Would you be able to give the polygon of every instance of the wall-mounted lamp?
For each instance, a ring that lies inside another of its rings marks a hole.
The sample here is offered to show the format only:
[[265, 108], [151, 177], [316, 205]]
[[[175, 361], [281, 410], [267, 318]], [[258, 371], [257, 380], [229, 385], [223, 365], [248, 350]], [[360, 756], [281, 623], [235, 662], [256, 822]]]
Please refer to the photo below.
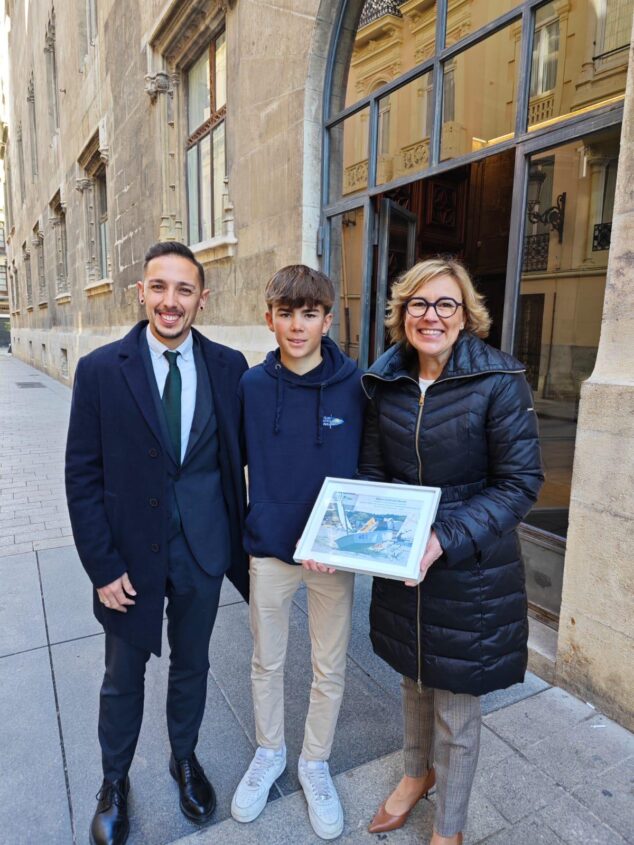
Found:
[[559, 243], [562, 243], [566, 201], [566, 191], [557, 196], [556, 204], [551, 206], [540, 213], [539, 208], [539, 204], [542, 187], [546, 177], [546, 173], [542, 169], [538, 169], [531, 172], [529, 176], [529, 183], [537, 184], [536, 198], [528, 201], [527, 206], [527, 216], [529, 221], [534, 224], [539, 223], [550, 226], [552, 230], [558, 232], [559, 239]]

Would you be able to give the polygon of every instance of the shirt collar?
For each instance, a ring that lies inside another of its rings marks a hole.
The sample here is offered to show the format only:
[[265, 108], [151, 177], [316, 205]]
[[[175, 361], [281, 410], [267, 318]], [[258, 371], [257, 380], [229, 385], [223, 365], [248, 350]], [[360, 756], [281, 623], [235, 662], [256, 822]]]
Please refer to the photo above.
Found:
[[190, 329], [186, 339], [176, 349], [171, 349], [159, 341], [152, 333], [149, 324], [146, 329], [146, 335], [149, 348], [152, 355], [157, 359], [162, 357], [166, 351], [170, 351], [179, 352], [184, 361], [188, 361], [192, 359], [193, 353], [193, 335]]

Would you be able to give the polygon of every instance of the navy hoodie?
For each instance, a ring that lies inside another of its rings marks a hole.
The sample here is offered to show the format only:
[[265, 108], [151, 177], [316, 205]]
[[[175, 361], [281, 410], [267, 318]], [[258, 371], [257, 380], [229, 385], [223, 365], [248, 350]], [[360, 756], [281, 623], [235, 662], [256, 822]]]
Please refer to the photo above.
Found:
[[290, 371], [280, 363], [279, 349], [268, 354], [264, 362], [243, 374], [239, 387], [239, 395], [242, 403], [249, 478], [249, 507], [246, 520], [244, 547], [248, 554], [258, 557], [276, 557], [292, 565], [294, 551], [325, 476], [352, 478], [356, 472], [362, 434], [365, 398], [360, 382], [361, 372], [353, 361], [342, 353], [332, 340], [325, 337], [322, 341], [322, 364], [302, 377]]

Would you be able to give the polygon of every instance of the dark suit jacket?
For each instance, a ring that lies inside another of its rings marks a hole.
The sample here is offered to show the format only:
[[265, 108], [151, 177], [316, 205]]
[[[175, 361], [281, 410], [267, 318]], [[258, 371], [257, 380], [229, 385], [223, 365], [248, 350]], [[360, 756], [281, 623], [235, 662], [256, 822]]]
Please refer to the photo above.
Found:
[[[167, 534], [169, 519], [166, 492], [170, 457], [165, 448], [158, 415], [138, 341], [148, 322], [142, 320], [122, 340], [103, 346], [81, 359], [76, 370], [66, 454], [66, 490], [74, 538], [81, 561], [95, 587], [107, 585], [127, 571], [137, 592], [136, 603], [125, 615], [102, 607], [95, 595], [94, 613], [106, 629], [134, 644], [160, 655], [163, 608], [168, 564]], [[208, 376], [218, 424], [218, 453], [231, 539], [231, 564], [227, 574], [246, 599], [248, 592], [248, 562], [242, 547], [242, 530], [246, 503], [240, 411], [237, 393], [238, 382], [247, 365], [242, 353], [210, 341], [193, 330]], [[213, 520], [214, 515], [204, 500], [199, 501], [200, 520]], [[193, 425], [183, 470], [195, 450], [196, 429]]]

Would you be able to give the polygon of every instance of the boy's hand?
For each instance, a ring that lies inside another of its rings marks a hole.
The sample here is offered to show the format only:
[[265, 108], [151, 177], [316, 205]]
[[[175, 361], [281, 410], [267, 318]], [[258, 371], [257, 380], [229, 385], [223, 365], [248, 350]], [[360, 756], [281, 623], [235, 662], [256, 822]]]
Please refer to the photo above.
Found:
[[336, 571], [334, 567], [329, 567], [314, 560], [311, 559], [302, 561], [302, 567], [309, 571], [325, 573], [332, 574]]

